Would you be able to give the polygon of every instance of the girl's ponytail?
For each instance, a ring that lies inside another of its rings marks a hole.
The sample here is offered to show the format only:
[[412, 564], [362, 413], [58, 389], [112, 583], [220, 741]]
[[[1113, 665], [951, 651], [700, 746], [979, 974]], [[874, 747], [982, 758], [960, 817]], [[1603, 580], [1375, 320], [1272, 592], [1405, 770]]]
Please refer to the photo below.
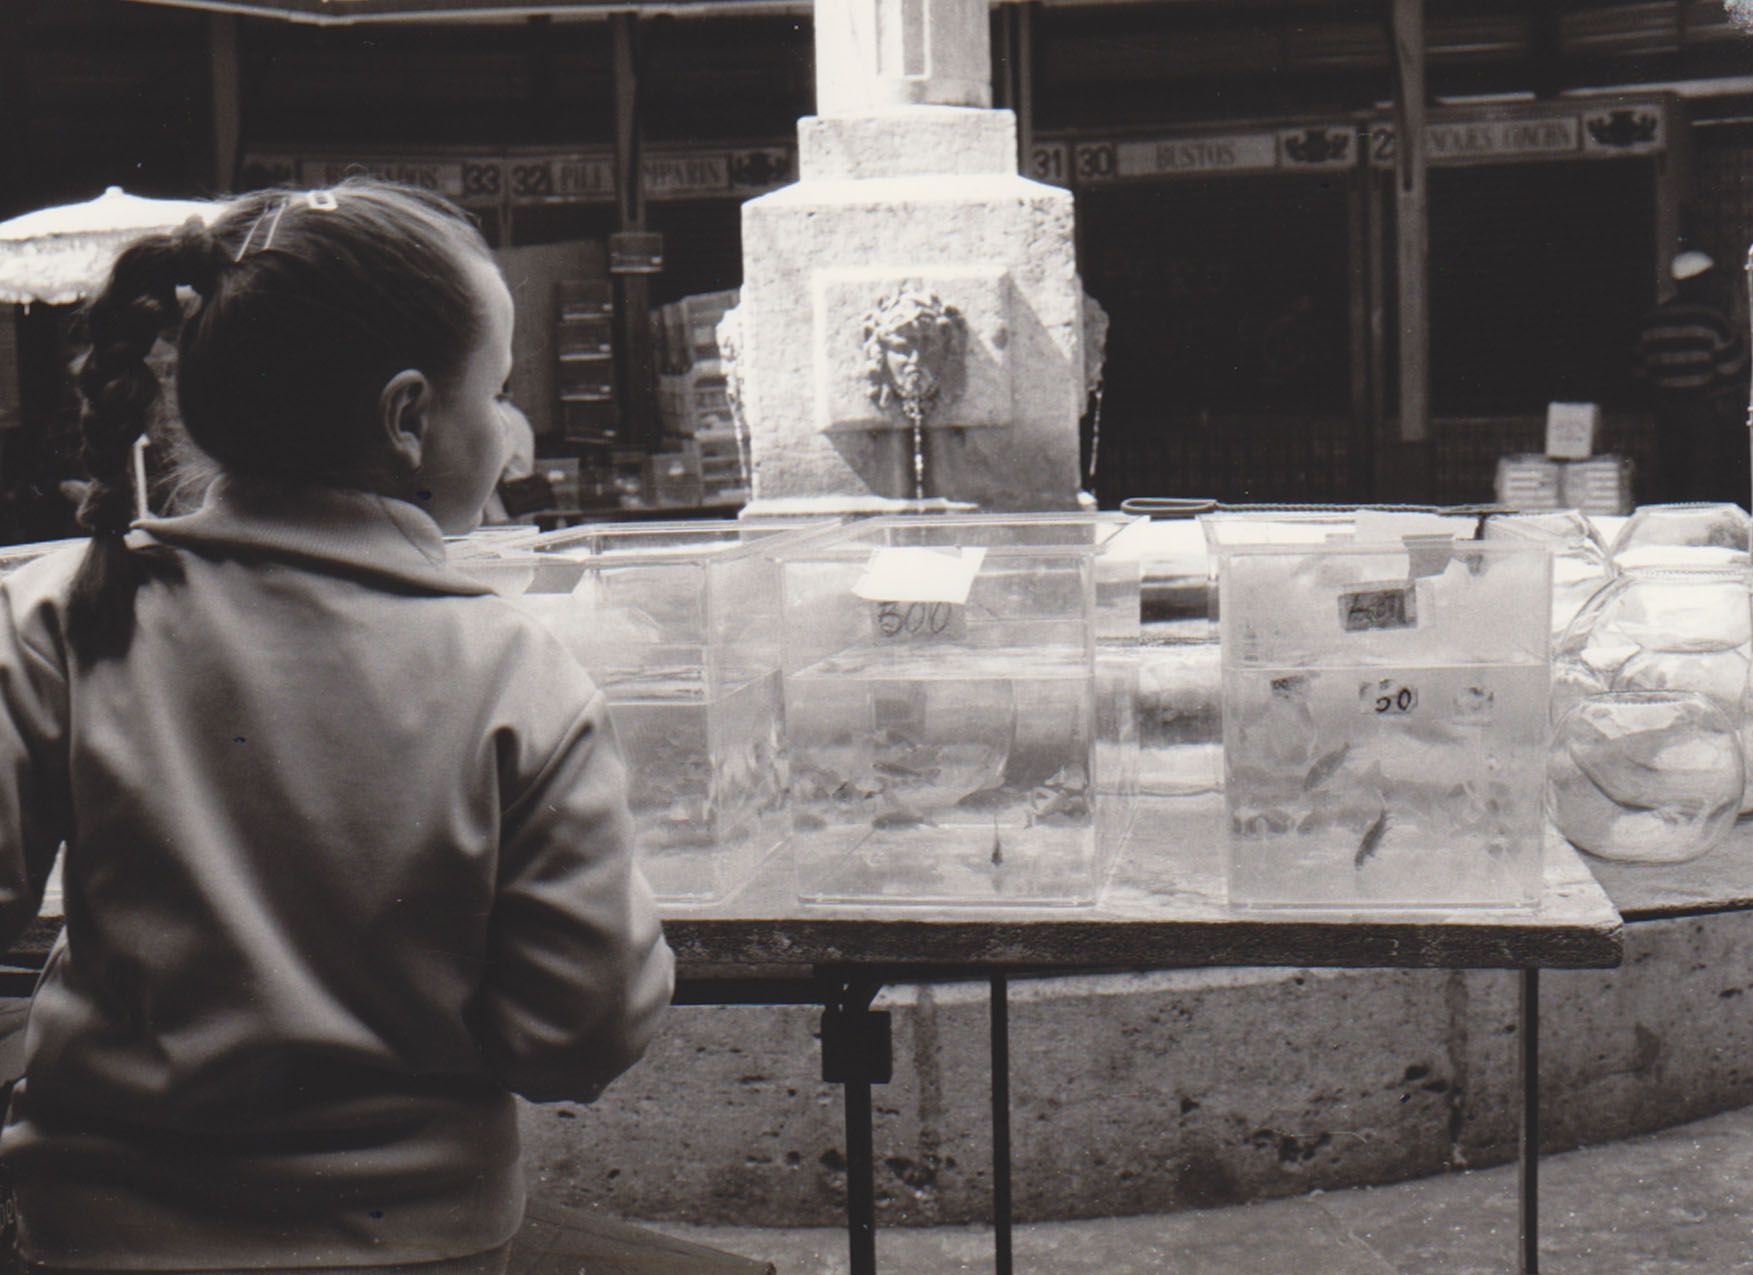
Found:
[[88, 303], [86, 315], [91, 346], [74, 367], [82, 402], [80, 459], [89, 480], [77, 514], [78, 523], [91, 533], [90, 543], [73, 583], [68, 609], [68, 635], [75, 654], [86, 663], [124, 654], [133, 636], [135, 595], [151, 576], [164, 574], [172, 561], [162, 554], [129, 549], [124, 539], [135, 514], [131, 474], [134, 443], [148, 430], [160, 395], [159, 379], [147, 360], [157, 339], [175, 336], [182, 318], [176, 291], [179, 283], [188, 283], [201, 293], [210, 292], [217, 280], [217, 247], [196, 218], [172, 236], [155, 236], [132, 245], [118, 258], [106, 287]]

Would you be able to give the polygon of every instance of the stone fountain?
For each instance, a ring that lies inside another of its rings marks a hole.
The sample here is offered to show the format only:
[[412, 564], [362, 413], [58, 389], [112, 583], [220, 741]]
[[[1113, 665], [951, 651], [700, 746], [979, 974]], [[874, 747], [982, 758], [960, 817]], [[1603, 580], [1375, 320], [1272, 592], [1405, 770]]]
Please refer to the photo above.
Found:
[[1080, 487], [1078, 424], [1086, 398], [1084, 299], [1075, 266], [1071, 193], [1018, 175], [1015, 116], [991, 107], [990, 44], [986, 0], [815, 0], [817, 114], [798, 121], [800, 181], [743, 205], [744, 279], [739, 306], [727, 320], [721, 342], [733, 350], [733, 394], [747, 438], [755, 515], [804, 505], [850, 512], [971, 505], [991, 512], [1075, 509]]

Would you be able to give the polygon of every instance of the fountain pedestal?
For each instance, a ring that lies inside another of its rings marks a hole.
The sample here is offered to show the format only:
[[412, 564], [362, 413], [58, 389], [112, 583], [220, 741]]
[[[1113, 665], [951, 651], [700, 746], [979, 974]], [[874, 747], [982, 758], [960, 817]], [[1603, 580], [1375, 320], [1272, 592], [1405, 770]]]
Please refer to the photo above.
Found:
[[800, 181], [743, 205], [744, 279], [735, 330], [737, 399], [748, 432], [755, 504], [824, 496], [884, 500], [945, 499], [1003, 512], [1075, 508], [1079, 489], [1078, 422], [1085, 399], [1082, 292], [1075, 270], [1072, 194], [1017, 175], [1014, 115], [992, 108], [985, 0], [817, 0], [818, 114], [799, 121]]

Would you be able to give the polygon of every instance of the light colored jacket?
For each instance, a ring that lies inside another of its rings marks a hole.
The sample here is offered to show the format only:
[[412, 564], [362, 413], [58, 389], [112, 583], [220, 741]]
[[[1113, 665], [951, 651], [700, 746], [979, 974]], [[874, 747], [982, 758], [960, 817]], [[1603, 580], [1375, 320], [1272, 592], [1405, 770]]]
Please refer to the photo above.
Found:
[[0, 1166], [16, 1184], [22, 1256], [47, 1265], [133, 1269], [412, 1262], [487, 1251], [515, 1233], [524, 1203], [513, 1095], [586, 1101], [640, 1056], [672, 991], [673, 967], [648, 887], [633, 865], [624, 771], [599, 690], [542, 625], [446, 565], [439, 528], [415, 506], [356, 491], [284, 493], [222, 480], [196, 514], [141, 523], [130, 543], [166, 546], [182, 578], [150, 583], [137, 595], [137, 630], [126, 656], [83, 667], [68, 656], [65, 597], [82, 548], [30, 563], [0, 584], [0, 937], [11, 942], [31, 920], [55, 846], [65, 838], [66, 925], [34, 999], [27, 1031], [27, 1065], [0, 1138]]

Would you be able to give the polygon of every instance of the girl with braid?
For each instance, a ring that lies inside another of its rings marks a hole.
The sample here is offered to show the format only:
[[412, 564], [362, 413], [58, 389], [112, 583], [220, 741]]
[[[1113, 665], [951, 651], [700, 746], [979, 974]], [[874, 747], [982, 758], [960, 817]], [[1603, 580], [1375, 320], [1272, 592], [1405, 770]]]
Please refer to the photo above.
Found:
[[[418, 190], [354, 179], [326, 191], [245, 195], [215, 222], [136, 242], [89, 307], [90, 351], [79, 370], [88, 486], [78, 515], [91, 540], [17, 570], [0, 588], [0, 942], [14, 941], [35, 913], [57, 846], [64, 842], [65, 926], [32, 1001], [24, 1067], [0, 1132], [0, 1165], [17, 1199], [16, 1261], [51, 1270], [164, 1271], [354, 1268], [486, 1273], [505, 1269], [526, 1210], [514, 1099], [587, 1101], [641, 1055], [672, 990], [672, 964], [647, 886], [633, 866], [623, 767], [599, 691], [543, 627], [446, 564], [442, 536], [472, 528], [504, 464], [500, 401], [511, 358], [512, 301], [482, 239], [453, 207]], [[157, 396], [146, 357], [159, 338], [175, 339], [181, 418], [219, 473], [196, 512], [135, 520], [128, 465]]]

